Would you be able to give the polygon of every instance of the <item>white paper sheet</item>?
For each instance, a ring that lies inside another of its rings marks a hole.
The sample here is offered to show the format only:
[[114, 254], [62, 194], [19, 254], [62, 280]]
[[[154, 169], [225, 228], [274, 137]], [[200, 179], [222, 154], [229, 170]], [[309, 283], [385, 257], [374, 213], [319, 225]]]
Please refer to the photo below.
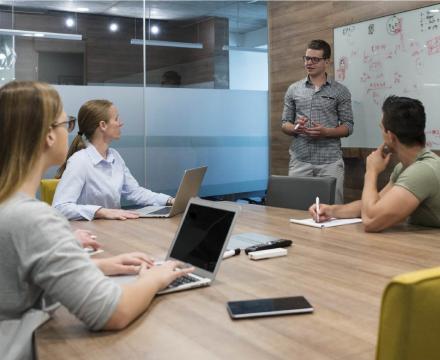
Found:
[[358, 223], [362, 222], [362, 218], [337, 219], [332, 219], [328, 221], [317, 223], [316, 223], [314, 219], [310, 218], [311, 219], [290, 219], [290, 222], [297, 224], [310, 226], [318, 228], [324, 228], [338, 226]]

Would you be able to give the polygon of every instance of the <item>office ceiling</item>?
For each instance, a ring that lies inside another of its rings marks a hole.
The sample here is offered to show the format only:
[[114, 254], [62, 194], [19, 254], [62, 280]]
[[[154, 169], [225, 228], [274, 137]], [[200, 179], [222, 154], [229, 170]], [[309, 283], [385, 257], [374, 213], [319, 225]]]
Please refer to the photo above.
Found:
[[[161, 20], [182, 20], [189, 21], [193, 19], [196, 20], [208, 17], [224, 17], [229, 19], [230, 32], [242, 34], [262, 28], [267, 26], [267, 5], [266, 1], [250, 0], [246, 1], [146, 1], [146, 17]], [[38, 12], [53, 11], [65, 11], [79, 13], [87, 13], [111, 15], [138, 18], [142, 18], [143, 14], [143, 1], [79, 1], [75, 0], [63, 1], [4, 1], [0, 0], [0, 5], [10, 7], [14, 6], [14, 11]]]

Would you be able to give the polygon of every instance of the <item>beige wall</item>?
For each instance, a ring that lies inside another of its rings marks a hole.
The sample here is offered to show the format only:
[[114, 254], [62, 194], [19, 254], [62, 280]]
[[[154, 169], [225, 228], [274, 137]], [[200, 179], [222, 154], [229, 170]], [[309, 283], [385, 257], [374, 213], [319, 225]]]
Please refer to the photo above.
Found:
[[[321, 1], [302, 1], [280, 2], [268, 2], [269, 49], [270, 95], [270, 174], [286, 175], [288, 163], [288, 148], [291, 140], [289, 136], [283, 134], [280, 129], [280, 121], [282, 112], [284, 93], [289, 85], [305, 76], [302, 60], [307, 42], [313, 39], [324, 39], [333, 46], [333, 28], [345, 25], [437, 3], [425, 1]], [[364, 161], [370, 149], [344, 149], [344, 156], [346, 167], [346, 175], [345, 188], [346, 200], [351, 200], [359, 197], [363, 183]], [[380, 180], [382, 184], [386, 182], [388, 174], [383, 174]]]

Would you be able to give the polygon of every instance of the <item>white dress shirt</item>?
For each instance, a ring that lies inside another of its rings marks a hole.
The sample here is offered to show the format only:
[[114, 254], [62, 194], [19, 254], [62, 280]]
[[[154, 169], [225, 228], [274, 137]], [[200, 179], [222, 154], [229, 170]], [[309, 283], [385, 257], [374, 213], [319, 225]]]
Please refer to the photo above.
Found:
[[170, 196], [160, 193], [155, 193], [140, 186], [130, 172], [121, 156], [115, 149], [109, 148], [107, 158], [103, 158], [92, 144], [88, 144], [87, 148], [74, 153], [69, 159], [65, 170], [56, 190], [52, 205], [70, 220], [76, 220], [83, 219], [92, 220], [97, 210], [102, 208], [121, 209], [121, 197], [137, 205], [165, 205]]

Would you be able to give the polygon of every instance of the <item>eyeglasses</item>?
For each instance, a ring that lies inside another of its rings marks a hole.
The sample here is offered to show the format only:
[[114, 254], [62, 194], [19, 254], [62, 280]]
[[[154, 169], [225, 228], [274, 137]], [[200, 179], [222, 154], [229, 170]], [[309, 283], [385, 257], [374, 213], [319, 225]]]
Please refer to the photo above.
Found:
[[67, 130], [69, 133], [73, 131], [75, 127], [76, 119], [76, 117], [72, 116], [68, 116], [68, 120], [63, 122], [57, 123], [52, 124], [51, 126], [54, 128], [61, 125], [66, 125], [67, 123]]
[[314, 64], [316, 64], [320, 62], [321, 60], [325, 60], [327, 58], [314, 57], [304, 56], [302, 57], [304, 62], [306, 62], [310, 61]]

